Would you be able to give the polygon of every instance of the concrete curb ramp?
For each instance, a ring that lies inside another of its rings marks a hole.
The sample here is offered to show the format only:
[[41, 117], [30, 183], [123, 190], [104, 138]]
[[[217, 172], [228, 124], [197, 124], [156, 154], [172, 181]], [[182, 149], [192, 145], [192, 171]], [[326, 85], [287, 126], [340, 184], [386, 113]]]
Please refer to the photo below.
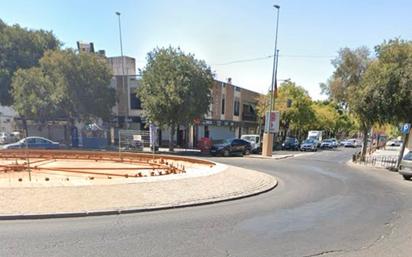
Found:
[[211, 175], [184, 179], [117, 185], [85, 186], [72, 187], [24, 188], [0, 188], [0, 220], [35, 219], [96, 216], [142, 212], [187, 207], [209, 204], [238, 199], [252, 196], [269, 191], [277, 186], [277, 181], [274, 177], [260, 172], [229, 166], [225, 170]]

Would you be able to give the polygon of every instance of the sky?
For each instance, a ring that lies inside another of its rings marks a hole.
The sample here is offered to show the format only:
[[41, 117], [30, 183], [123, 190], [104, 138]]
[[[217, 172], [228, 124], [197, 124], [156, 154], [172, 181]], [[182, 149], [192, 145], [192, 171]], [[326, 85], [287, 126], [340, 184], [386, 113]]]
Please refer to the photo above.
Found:
[[326, 98], [320, 94], [319, 83], [324, 82], [332, 75], [334, 69], [331, 63], [340, 48], [366, 46], [371, 49], [385, 40], [397, 37], [412, 40], [412, 0], [313, 0], [309, 1], [297, 0], [177, 0], [82, 0], [12, 0], [0, 0], [0, 19], [9, 24], [18, 24], [26, 28], [50, 30], [64, 43], [64, 47], [76, 48], [76, 41], [93, 42], [96, 50], [104, 49], [107, 56], [120, 56], [120, 50], [118, 20], [115, 11], [121, 12], [124, 54], [135, 58], [138, 69], [145, 67], [147, 53], [157, 47], [179, 47], [185, 52], [195, 54], [196, 58], [206, 61], [219, 80], [225, 81], [230, 77], [235, 85], [261, 93], [266, 93], [271, 84], [274, 46], [275, 39], [276, 11], [274, 4], [280, 5], [278, 43], [279, 55], [278, 80], [290, 79], [306, 89], [314, 100]]

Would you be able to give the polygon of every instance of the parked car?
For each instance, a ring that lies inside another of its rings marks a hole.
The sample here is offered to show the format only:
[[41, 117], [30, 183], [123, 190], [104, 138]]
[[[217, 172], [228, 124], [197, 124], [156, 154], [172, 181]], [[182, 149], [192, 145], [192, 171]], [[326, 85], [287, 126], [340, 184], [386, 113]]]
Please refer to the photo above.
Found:
[[241, 139], [248, 141], [251, 145], [252, 149], [251, 152], [255, 153], [259, 153], [261, 150], [261, 143], [260, 136], [256, 134], [252, 134], [248, 135], [243, 135], [242, 134]]
[[299, 141], [294, 137], [286, 137], [285, 141], [282, 144], [282, 150], [299, 150], [300, 146]]
[[3, 149], [12, 149], [25, 148], [25, 147], [33, 149], [58, 149], [61, 145], [58, 143], [42, 137], [26, 137], [28, 138], [24, 138], [19, 141], [15, 143], [8, 144], [3, 146]]
[[301, 145], [300, 148], [301, 151], [317, 151], [317, 141], [312, 139], [306, 139], [308, 140], [304, 140]]
[[386, 144], [386, 146], [401, 146], [403, 142], [402, 140], [389, 140]]
[[355, 147], [355, 142], [353, 140], [347, 139], [342, 141], [341, 140], [340, 145], [344, 147], [348, 147], [355, 148], [356, 146]]
[[406, 180], [411, 180], [412, 176], [412, 151], [409, 151], [403, 158], [400, 164], [399, 171], [399, 172], [403, 177]]
[[331, 138], [330, 140], [332, 141], [332, 145], [334, 148], [338, 147], [338, 142], [336, 138]]
[[325, 149], [332, 149], [334, 148], [336, 143], [333, 143], [335, 142], [331, 139], [326, 139], [324, 140], [323, 140], [320, 146], [320, 148]]
[[220, 140], [214, 141], [212, 146], [210, 150], [210, 153], [214, 156], [218, 155], [222, 155], [226, 157], [231, 155], [234, 154], [247, 155], [251, 153], [252, 149], [252, 148], [251, 144], [247, 141], [242, 139], [223, 139], [225, 140]]

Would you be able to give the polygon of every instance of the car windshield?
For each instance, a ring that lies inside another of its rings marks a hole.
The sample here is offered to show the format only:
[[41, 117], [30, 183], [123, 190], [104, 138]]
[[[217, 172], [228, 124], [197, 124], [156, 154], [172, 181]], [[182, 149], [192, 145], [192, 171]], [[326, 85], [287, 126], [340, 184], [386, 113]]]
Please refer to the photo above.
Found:
[[256, 137], [254, 136], [243, 136], [242, 139], [245, 140], [249, 141], [256, 142]]
[[312, 139], [308, 139], [303, 142], [305, 144], [309, 144], [313, 143], [313, 140]]
[[291, 142], [295, 142], [296, 139], [291, 137], [287, 137], [285, 141], [286, 142], [290, 143]]
[[403, 158], [403, 160], [405, 160], [412, 161], [412, 151], [409, 151]]
[[333, 141], [329, 139], [322, 141], [325, 142], [329, 142], [329, 143]]

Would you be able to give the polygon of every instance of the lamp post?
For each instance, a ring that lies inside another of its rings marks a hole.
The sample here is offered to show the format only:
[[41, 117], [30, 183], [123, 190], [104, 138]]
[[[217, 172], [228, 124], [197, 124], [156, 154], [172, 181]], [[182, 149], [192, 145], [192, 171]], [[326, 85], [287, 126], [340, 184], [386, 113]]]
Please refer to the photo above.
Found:
[[[269, 111], [272, 112], [274, 109], [275, 98], [274, 94], [277, 87], [277, 72], [278, 56], [279, 52], [277, 48], [278, 34], [279, 16], [280, 6], [278, 5], [274, 5], [274, 7], [277, 11], [276, 27], [275, 36], [275, 43], [273, 59], [272, 80], [271, 86], [270, 99]], [[269, 129], [268, 130], [264, 132], [263, 144], [262, 151], [262, 155], [267, 156], [272, 156], [273, 146], [273, 140], [274, 134], [270, 133], [269, 128], [265, 123], [265, 127]]]
[[277, 10], [276, 33], [275, 31], [275, 43], [273, 59], [272, 79], [271, 88], [270, 108], [270, 111], [274, 110], [274, 94], [275, 86], [277, 82], [276, 80], [277, 74], [277, 62], [278, 54], [279, 52], [277, 48], [278, 34], [279, 16], [280, 6], [278, 5], [274, 5], [274, 6]]
[[121, 57], [122, 75], [122, 87], [124, 91], [126, 94], [126, 105], [127, 105], [125, 109], [125, 128], [128, 129], [128, 123], [129, 95], [129, 90], [128, 86], [126, 87], [125, 83], [125, 79], [124, 60], [123, 49], [122, 40], [121, 21], [121, 17], [120, 19], [121, 13], [119, 12], [114, 13], [118, 16], [119, 34], [120, 43]]

